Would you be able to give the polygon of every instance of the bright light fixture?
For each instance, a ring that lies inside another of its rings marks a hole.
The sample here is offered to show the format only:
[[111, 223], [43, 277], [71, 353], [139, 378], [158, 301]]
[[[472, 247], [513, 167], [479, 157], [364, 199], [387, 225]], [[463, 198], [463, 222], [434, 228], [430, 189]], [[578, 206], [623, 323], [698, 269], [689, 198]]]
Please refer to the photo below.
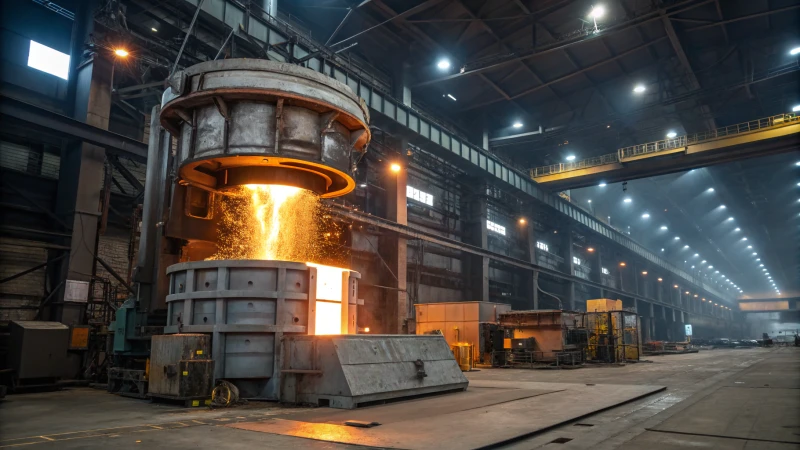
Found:
[[764, 266], [763, 262], [762, 264], [759, 264], [759, 267], [764, 267]]
[[800, 105], [795, 105], [792, 109], [793, 112], [796, 112], [800, 111]]
[[679, 236], [675, 236], [674, 239], [675, 240], [680, 240], [680, 237]]
[[726, 220], [731, 221], [735, 220], [734, 219], [733, 217], [730, 217]]
[[795, 47], [790, 50], [790, 55], [795, 55], [800, 54], [800, 47]]
[[743, 241], [747, 241], [748, 240], [747, 237], [743, 237], [741, 240]]
[[601, 182], [599, 185], [599, 187], [605, 187], [608, 185], [604, 182]]
[[692, 256], [694, 257], [698, 257], [699, 255], [700, 254], [696, 253]]
[[666, 250], [663, 248], [661, 248], [661, 252], [664, 252]]
[[701, 263], [701, 264], [705, 264], [707, 261], [706, 260], [702, 260]]
[[592, 200], [590, 199], [586, 201], [589, 203], [592, 203]]
[[116, 55], [120, 57], [127, 57], [129, 54], [129, 52], [121, 48], [119, 48], [114, 50], [115, 55]]
[[576, 158], [576, 156], [574, 155], [569, 155], [564, 158], [568, 161], [574, 161]]
[[669, 131], [666, 135], [666, 137], [672, 139], [670, 138], [675, 138], [677, 135], [677, 133], [673, 131]]
[[740, 230], [740, 228], [738, 227], [734, 229], [735, 232], [739, 232]]
[[752, 245], [748, 245], [747, 247], [748, 249], [752, 249]]
[[646, 91], [646, 90], [645, 86], [640, 84], [641, 85], [636, 85], [633, 90], [634, 93], [642, 93]]
[[448, 93], [447, 96], [449, 98], [454, 101], [457, 101], [457, 99], [452, 95]]
[[713, 192], [716, 190], [712, 187], [711, 187], [707, 189], [707, 192]]
[[662, 230], [667, 230], [668, 228], [667, 226], [663, 226], [663, 225], [659, 228]]
[[400, 171], [401, 170], [401, 166], [400, 165], [396, 163], [392, 163], [390, 166], [390, 169], [391, 171], [396, 173]]
[[752, 253], [753, 256], [757, 256], [757, 253], [755, 252]]
[[600, 18], [605, 14], [605, 10], [604, 6], [600, 5], [595, 5], [592, 9], [589, 14], [589, 17], [596, 20]]
[[437, 63], [437, 67], [442, 70], [446, 70], [450, 68], [451, 64], [449, 60], [445, 58], [441, 58]]
[[723, 204], [722, 206], [721, 204], [719, 208], [724, 209], [727, 207]]
[[158, 30], [155, 28], [151, 27], [151, 29], [153, 32], [157, 32]]
[[365, 183], [361, 183], [363, 184], [358, 185], [363, 188], [368, 186], [367, 185], [366, 183]]
[[517, 121], [515, 122], [514, 122], [512, 126], [515, 128], [521, 128], [523, 126], [522, 122]]
[[644, 213], [641, 217], [644, 219], [646, 219], [650, 218], [650, 215], [648, 213]]
[[625, 203], [631, 203], [632, 201], [632, 199], [628, 197], [627, 196], [624, 200]]

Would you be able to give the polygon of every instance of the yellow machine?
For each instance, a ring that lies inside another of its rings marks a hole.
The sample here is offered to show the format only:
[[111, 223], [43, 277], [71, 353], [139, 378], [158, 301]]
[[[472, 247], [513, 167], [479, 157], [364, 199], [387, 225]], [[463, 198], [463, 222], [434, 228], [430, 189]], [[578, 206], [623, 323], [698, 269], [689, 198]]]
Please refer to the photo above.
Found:
[[631, 311], [624, 311], [621, 300], [601, 299], [587, 300], [587, 312], [584, 317], [584, 327], [590, 330], [587, 351], [587, 359], [608, 362], [621, 362], [639, 359], [641, 352], [641, 343], [639, 321], [638, 315]]

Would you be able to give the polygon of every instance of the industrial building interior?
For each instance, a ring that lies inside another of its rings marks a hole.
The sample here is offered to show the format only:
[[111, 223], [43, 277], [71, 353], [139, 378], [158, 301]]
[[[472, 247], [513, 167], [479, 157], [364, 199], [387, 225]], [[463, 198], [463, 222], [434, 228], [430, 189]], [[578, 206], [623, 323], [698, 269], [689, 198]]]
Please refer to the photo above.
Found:
[[3, 0], [0, 84], [0, 449], [198, 448], [419, 449], [799, 449], [800, 439], [800, 0]]

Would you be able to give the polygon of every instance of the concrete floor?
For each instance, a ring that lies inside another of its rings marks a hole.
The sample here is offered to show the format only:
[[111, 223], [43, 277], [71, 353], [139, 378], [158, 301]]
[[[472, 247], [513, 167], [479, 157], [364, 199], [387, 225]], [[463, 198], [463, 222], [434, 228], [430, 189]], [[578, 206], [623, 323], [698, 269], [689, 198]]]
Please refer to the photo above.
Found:
[[[494, 382], [527, 382], [626, 385], [663, 385], [666, 390], [534, 434], [501, 447], [507, 449], [633, 449], [664, 450], [697, 448], [782, 450], [800, 448], [800, 348], [761, 349], [703, 350], [696, 354], [647, 357], [651, 362], [618, 367], [593, 367], [569, 371], [485, 369], [467, 374], [476, 385]], [[77, 388], [58, 392], [15, 395], [0, 403], [0, 448], [28, 447], [45, 449], [139, 448], [148, 447], [182, 449], [218, 448], [237, 449], [271, 448], [346, 449], [364, 447], [230, 428], [231, 423], [256, 422], [271, 418], [289, 419], [329, 414], [326, 409], [284, 408], [274, 404], [257, 403], [229, 410], [186, 409], [120, 397], [87, 388]], [[464, 433], [486, 434], [504, 424], [491, 422], [478, 429], [468, 428]], [[547, 410], [556, 412], [568, 407], [548, 397]], [[613, 395], [612, 388], [599, 394]]]

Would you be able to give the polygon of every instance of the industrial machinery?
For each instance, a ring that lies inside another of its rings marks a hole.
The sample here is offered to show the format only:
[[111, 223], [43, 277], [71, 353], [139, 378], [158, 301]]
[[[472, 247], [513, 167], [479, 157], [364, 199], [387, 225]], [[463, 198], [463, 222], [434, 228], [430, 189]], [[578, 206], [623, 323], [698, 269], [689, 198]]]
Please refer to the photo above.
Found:
[[152, 356], [149, 368], [148, 392], [151, 397], [157, 397], [188, 402], [208, 400], [211, 395], [213, 378], [214, 362], [211, 358], [211, 337], [204, 334], [176, 334], [155, 336], [152, 339]]
[[70, 328], [66, 325], [57, 322], [37, 321], [9, 321], [10, 336], [8, 361], [11, 372], [11, 385], [12, 391], [18, 386], [45, 385], [52, 385], [63, 376], [66, 365], [70, 333]]
[[[446, 349], [452, 366], [443, 367], [432, 355], [429, 340], [390, 341], [386, 336], [360, 336], [357, 342], [343, 337], [356, 333], [358, 272], [320, 264], [325, 249], [314, 229], [319, 218], [309, 204], [350, 192], [356, 186], [351, 173], [370, 140], [368, 107], [345, 85], [316, 71], [294, 65], [262, 60], [230, 59], [197, 64], [171, 76], [160, 106], [152, 113], [138, 261], [133, 277], [138, 292], [117, 311], [113, 341], [114, 367], [110, 371], [109, 389], [142, 395], [157, 379], [152, 364], [158, 360], [162, 370], [191, 359], [176, 360], [170, 346], [156, 345], [153, 336], [189, 333], [211, 336], [212, 379], [233, 382], [243, 398], [281, 400], [283, 375], [292, 374], [288, 382], [304, 386], [312, 381], [300, 373], [281, 370], [287, 340], [307, 339], [314, 348], [325, 348], [332, 341], [323, 335], [342, 335], [343, 341], [381, 350], [389, 344], [403, 348], [371, 363], [396, 368], [384, 372], [380, 391], [369, 394], [372, 399], [392, 398], [466, 387], [466, 382], [441, 336], [432, 337]], [[318, 358], [313, 352], [303, 357], [292, 354], [293, 364], [315, 364], [314, 374], [327, 384], [345, 362]], [[446, 382], [435, 382], [417, 375], [429, 364], [440, 365]], [[169, 386], [169, 396], [197, 392], [196, 386]], [[297, 402], [313, 399], [287, 388]], [[338, 400], [331, 404], [355, 405], [364, 399]], [[364, 390], [359, 387], [350, 391], [355, 398]]]

